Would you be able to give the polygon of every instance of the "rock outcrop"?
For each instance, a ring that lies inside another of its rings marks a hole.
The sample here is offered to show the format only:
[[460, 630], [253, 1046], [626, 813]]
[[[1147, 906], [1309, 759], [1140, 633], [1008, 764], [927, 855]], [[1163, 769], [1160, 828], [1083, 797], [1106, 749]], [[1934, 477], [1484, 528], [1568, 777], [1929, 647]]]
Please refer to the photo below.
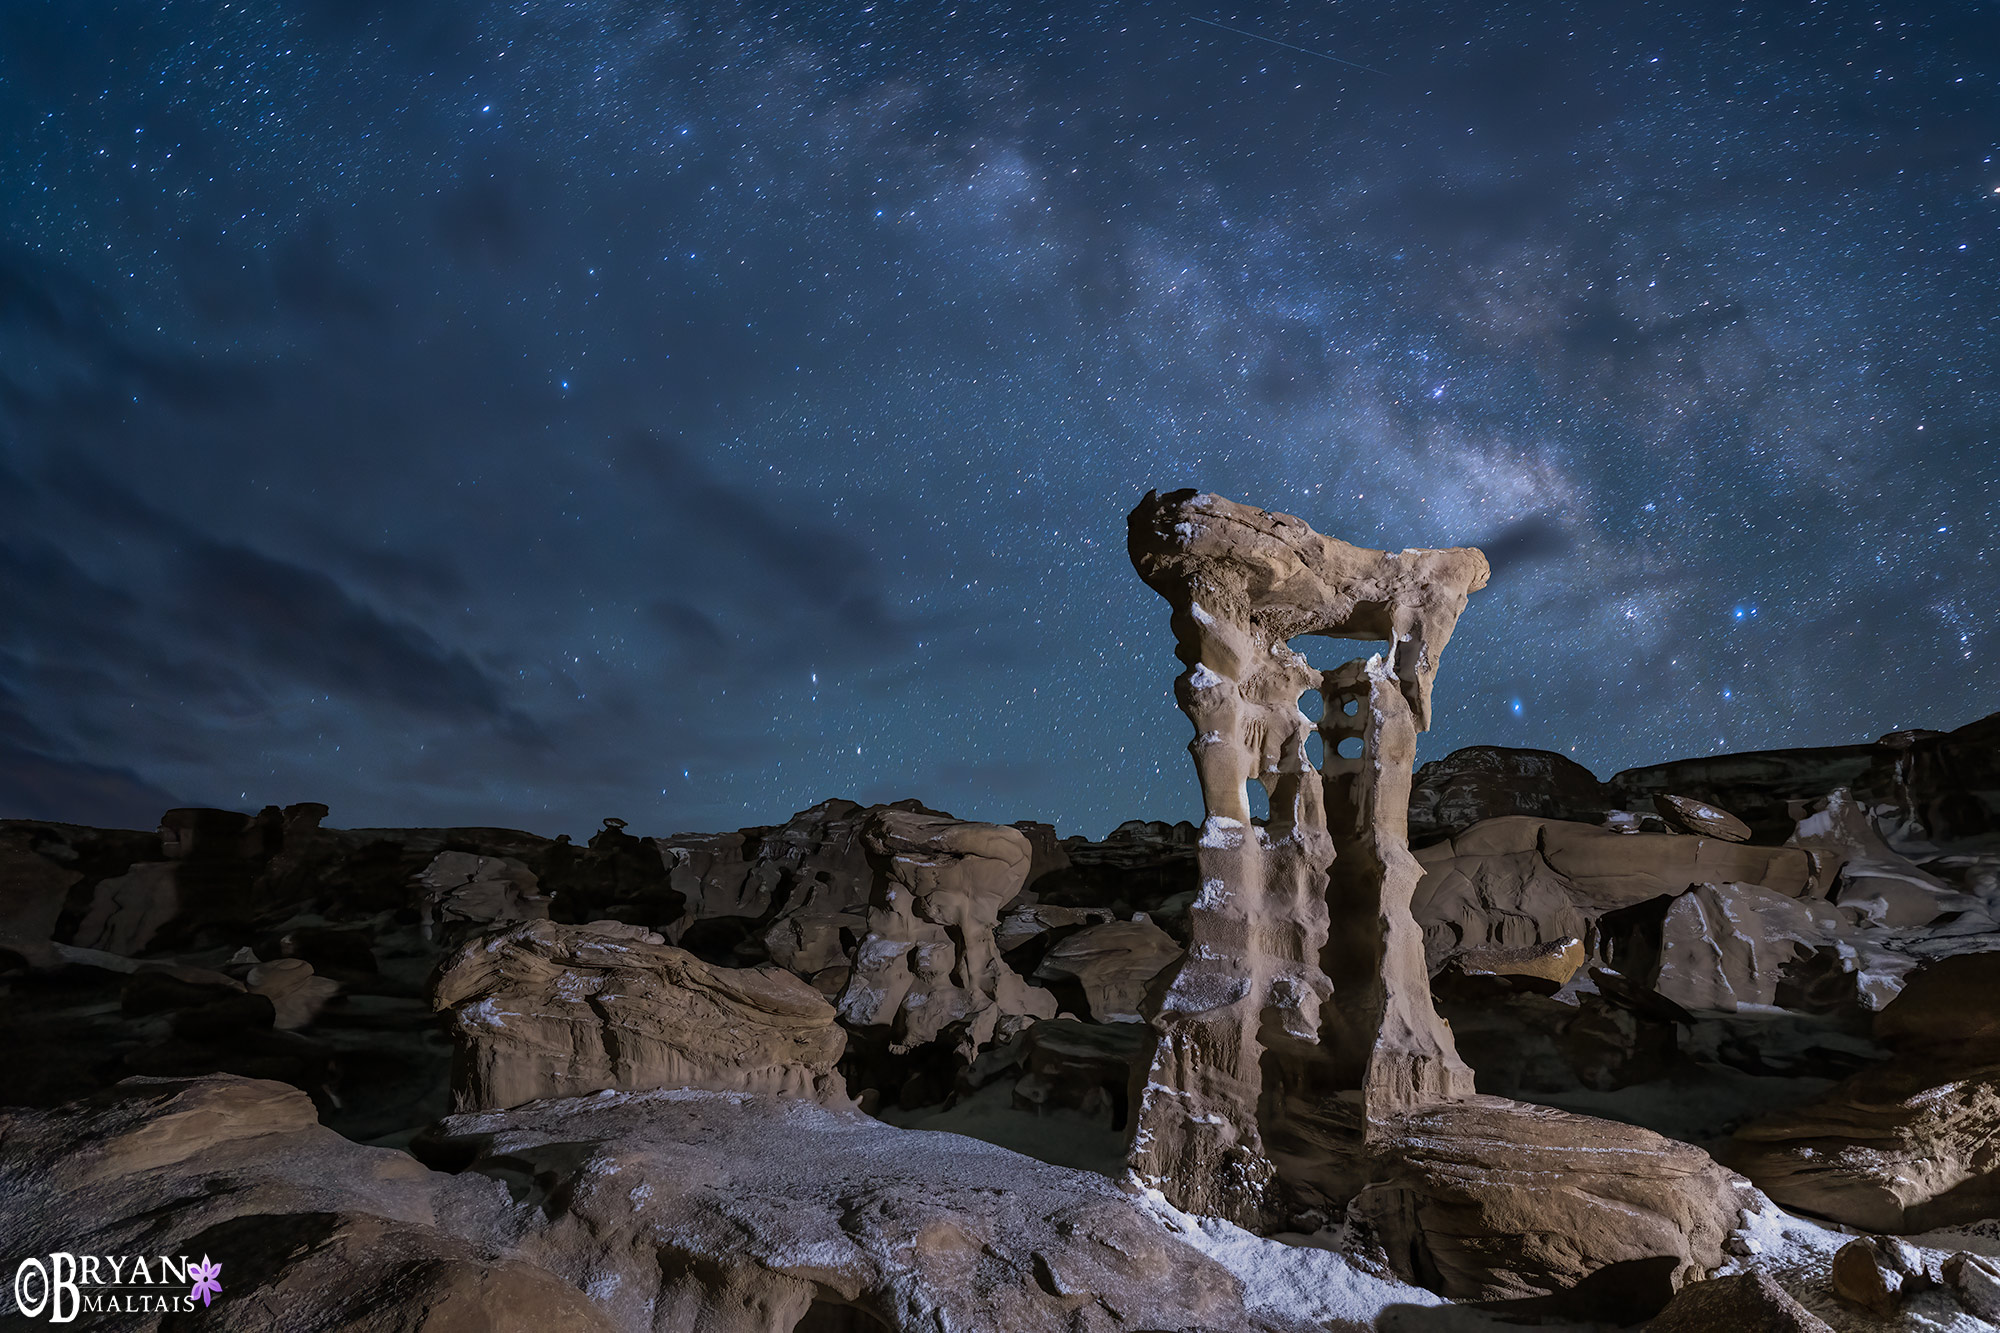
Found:
[[1975, 840], [2000, 828], [2000, 712], [1948, 732], [1895, 731], [1870, 744], [1760, 751], [1685, 760], [1621, 771], [1608, 781], [1617, 806], [1633, 810], [1661, 794], [1679, 794], [1719, 806], [1745, 821], [1759, 840], [1780, 841], [1789, 834], [1803, 805], [1821, 800], [1837, 788], [1848, 788], [1865, 807], [1880, 808], [1898, 831], [1898, 841], [1943, 846]]
[[1424, 875], [1413, 897], [1413, 910], [1423, 929], [1426, 952], [1433, 969], [1458, 950], [1543, 944], [1570, 937], [1582, 938], [1590, 955], [1603, 958], [1594, 927], [1604, 914], [1659, 898], [1679, 896], [1695, 884], [1747, 883], [1791, 899], [1807, 895], [1813, 883], [1813, 862], [1804, 849], [1750, 845], [1712, 838], [1668, 833], [1622, 833], [1601, 826], [1512, 817], [1490, 820], [1415, 853]]
[[830, 1004], [808, 985], [778, 968], [727, 970], [709, 965], [641, 928], [610, 921], [570, 927], [542, 919], [469, 940], [442, 968], [432, 996], [437, 1009], [448, 1011], [457, 1045], [452, 1080], [454, 1105], [461, 1110], [501, 1108], [540, 1098], [598, 1091], [688, 1088], [768, 1092], [844, 1102], [845, 1092], [834, 1067], [846, 1042]]
[[1684, 1286], [1660, 1314], [1644, 1326], [1646, 1333], [1833, 1333], [1831, 1326], [1800, 1304], [1766, 1273], [1754, 1272], [1721, 1277]]
[[[357, 1146], [317, 1123], [313, 1104], [301, 1091], [274, 1082], [213, 1076], [194, 1080], [132, 1080], [56, 1111], [0, 1111], [1, 1248], [17, 1260], [66, 1254], [122, 1257], [115, 1278], [107, 1259], [87, 1297], [133, 1313], [104, 1315], [68, 1307], [84, 1326], [155, 1328], [186, 1318], [233, 1333], [389, 1330], [611, 1333], [615, 1326], [584, 1293], [553, 1273], [505, 1254], [506, 1191], [484, 1178], [457, 1179], [428, 1170], [403, 1152]], [[188, 1266], [211, 1258], [221, 1264], [219, 1296], [190, 1316], [181, 1306], [191, 1288]], [[125, 1258], [138, 1255], [149, 1265], [143, 1279]], [[9, 1290], [0, 1309], [19, 1317]]]

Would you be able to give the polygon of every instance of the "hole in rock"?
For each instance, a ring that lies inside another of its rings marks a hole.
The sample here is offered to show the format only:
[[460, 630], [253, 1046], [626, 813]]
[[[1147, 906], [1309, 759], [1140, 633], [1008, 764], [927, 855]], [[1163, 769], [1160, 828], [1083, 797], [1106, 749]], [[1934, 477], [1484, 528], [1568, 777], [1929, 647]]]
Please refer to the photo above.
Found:
[[1308, 719], [1316, 723], [1325, 715], [1325, 702], [1318, 690], [1307, 690], [1301, 696], [1296, 707]]
[[843, 1303], [816, 1298], [801, 1321], [794, 1326], [793, 1333], [891, 1333], [889, 1326], [862, 1309]]
[[1349, 716], [1358, 716], [1360, 699], [1351, 699], [1345, 701], [1341, 709], [1342, 714]]
[[1360, 737], [1348, 736], [1340, 739], [1336, 746], [1336, 753], [1341, 757], [1349, 759], [1359, 759], [1363, 752], [1363, 745]]
[[1263, 821], [1268, 820], [1270, 813], [1270, 802], [1269, 795], [1261, 782], [1253, 779], [1246, 783], [1246, 798], [1251, 816], [1254, 820]]
[[1323, 770], [1325, 766], [1325, 745], [1323, 735], [1317, 730], [1308, 735], [1304, 747], [1305, 758], [1316, 770]]
[[1364, 661], [1372, 655], [1380, 654], [1388, 657], [1392, 648], [1388, 640], [1365, 637], [1351, 638], [1318, 634], [1305, 634], [1289, 640], [1287, 645], [1301, 655], [1312, 668], [1324, 672], [1331, 671], [1351, 661]]

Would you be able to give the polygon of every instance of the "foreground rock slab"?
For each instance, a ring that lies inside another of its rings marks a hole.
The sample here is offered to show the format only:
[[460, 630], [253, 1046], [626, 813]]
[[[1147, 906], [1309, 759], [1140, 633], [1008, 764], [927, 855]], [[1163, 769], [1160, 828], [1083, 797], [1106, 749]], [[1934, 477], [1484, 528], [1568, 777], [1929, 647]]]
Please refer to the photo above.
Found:
[[681, 1090], [542, 1101], [508, 1111], [448, 1118], [416, 1147], [435, 1164], [505, 1179], [524, 1206], [513, 1242], [518, 1252], [595, 1295], [620, 1328], [711, 1333], [789, 1333], [794, 1327], [916, 1330], [1204, 1330], [1212, 1333], [1281, 1327], [1245, 1313], [1239, 1279], [1168, 1234], [1139, 1204], [1103, 1177], [1046, 1165], [973, 1139], [898, 1130], [855, 1112], [785, 1098]]
[[[135, 1079], [62, 1109], [0, 1113], [0, 1198], [0, 1250], [14, 1259], [68, 1253], [196, 1260], [208, 1256], [221, 1263], [222, 1298], [193, 1313], [160, 1307], [189, 1288], [154, 1290], [123, 1314], [136, 1289], [100, 1286], [81, 1297], [120, 1299], [117, 1316], [80, 1309], [77, 1325], [151, 1331], [197, 1319], [202, 1327], [244, 1333], [281, 1328], [290, 1333], [544, 1333], [611, 1333], [613, 1326], [584, 1294], [550, 1273], [511, 1259], [491, 1244], [511, 1206], [504, 1190], [481, 1177], [455, 1178], [427, 1170], [403, 1152], [357, 1146], [318, 1124], [307, 1094], [280, 1083], [218, 1075], [197, 1079]], [[18, 1316], [11, 1287], [0, 1298], [0, 1315]]]

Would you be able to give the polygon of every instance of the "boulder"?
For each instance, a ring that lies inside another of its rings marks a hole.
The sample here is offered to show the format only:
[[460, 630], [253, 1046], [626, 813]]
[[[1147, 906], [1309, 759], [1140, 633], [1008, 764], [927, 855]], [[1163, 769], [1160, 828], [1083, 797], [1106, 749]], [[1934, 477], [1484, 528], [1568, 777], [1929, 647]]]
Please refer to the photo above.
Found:
[[274, 1026], [280, 1030], [292, 1030], [309, 1025], [332, 998], [340, 993], [339, 982], [316, 975], [311, 964], [299, 958], [284, 958], [252, 966], [245, 978], [248, 990], [269, 999], [274, 1007]]
[[1875, 1038], [1895, 1052], [1893, 1058], [1841, 1081], [1810, 1104], [1754, 1121], [1738, 1130], [1724, 1158], [1782, 1205], [1881, 1232], [1905, 1233], [1977, 1220], [2000, 1210], [2000, 1018], [2000, 952], [1943, 957], [1913, 974], [1900, 993], [1875, 1019]]
[[2000, 1264], [1991, 1258], [1958, 1251], [1943, 1262], [1941, 1275], [1943, 1283], [1966, 1311], [1990, 1323], [2000, 1324]]
[[1087, 1016], [1101, 1023], [1143, 1023], [1139, 1010], [1150, 982], [1180, 957], [1182, 949], [1163, 931], [1146, 920], [1088, 925], [1063, 937], [1045, 952], [1032, 977], [1051, 986], [1066, 982], [1079, 988], [1088, 1006]]
[[179, 881], [181, 866], [175, 861], [136, 864], [123, 874], [105, 879], [97, 884], [90, 904], [71, 941], [78, 946], [131, 957], [145, 952], [164, 928], [177, 919], [182, 909]]
[[595, 1091], [683, 1087], [770, 1092], [844, 1101], [845, 1093], [835, 1068], [845, 1041], [832, 1008], [817, 991], [780, 968], [724, 969], [707, 964], [642, 928], [609, 921], [574, 927], [542, 920], [517, 924], [470, 940], [443, 964], [433, 988], [433, 1006], [449, 1012], [456, 1046], [452, 1085], [455, 1106], [461, 1110], [509, 1106], [540, 1097]]
[[2000, 1212], [2000, 1063], [1946, 1070], [1924, 1057], [1900, 1057], [1845, 1079], [1808, 1105], [1759, 1118], [1737, 1130], [1722, 1159], [1784, 1207], [1880, 1232], [1907, 1233], [1974, 1221]]
[[1677, 1290], [1721, 1265], [1724, 1239], [1740, 1225], [1742, 1205], [1734, 1178], [1700, 1150], [1633, 1126], [1483, 1096], [1429, 1107], [1402, 1116], [1370, 1143], [1371, 1181], [1354, 1200], [1353, 1214], [1369, 1223], [1399, 1274], [1458, 1300], [1519, 1300], [1575, 1291], [1587, 1278], [1596, 1290], [1617, 1289], [1616, 1314], [1627, 1322], [1657, 1312]]
[[[290, 1333], [528, 1333], [548, 1329], [611, 1333], [613, 1326], [585, 1294], [554, 1274], [508, 1257], [501, 1249], [510, 1205], [505, 1192], [484, 1179], [459, 1179], [429, 1171], [402, 1152], [358, 1146], [317, 1124], [312, 1101], [293, 1087], [217, 1075], [200, 1079], [136, 1079], [58, 1110], [0, 1112], [0, 1188], [10, 1204], [0, 1215], [0, 1244], [11, 1257], [48, 1256], [52, 1251], [146, 1258], [148, 1282], [179, 1283], [174, 1290], [144, 1292], [153, 1299], [187, 1296], [191, 1262], [219, 1262], [220, 1291], [192, 1315], [204, 1327], [241, 1333], [282, 1327]], [[100, 1285], [93, 1294], [138, 1302], [142, 1289]], [[138, 1274], [120, 1263], [122, 1283], [136, 1282]], [[155, 1326], [133, 1314], [131, 1327]]]
[[1832, 1327], [1798, 1302], [1765, 1272], [1749, 1272], [1714, 1278], [1685, 1285], [1659, 1314], [1644, 1326], [1644, 1333], [1833, 1333]]
[[1888, 847], [1871, 821], [1846, 789], [1836, 789], [1798, 822], [1790, 843], [1812, 852], [1826, 866], [1839, 869], [1834, 898], [1853, 919], [1878, 927], [1905, 928], [1928, 925], [1946, 912], [1986, 912], [1981, 900], [1957, 890]]
[[1786, 968], [1796, 957], [1845, 942], [1849, 924], [1839, 912], [1821, 901], [1787, 896], [1751, 883], [1698, 884], [1674, 900], [1665, 914], [1654, 986], [1659, 994], [1689, 1009], [1736, 1011], [1741, 1005], [1772, 1006], [1786, 978]]
[[1892, 1236], [1863, 1236], [1844, 1244], [1834, 1255], [1830, 1271], [1830, 1283], [1837, 1296], [1882, 1318], [1891, 1318], [1904, 1300], [1936, 1285], [1936, 1280], [1927, 1270], [1920, 1250]]
[[1538, 989], [1545, 993], [1553, 993], [1561, 989], [1585, 963], [1586, 955], [1581, 940], [1573, 936], [1544, 943], [1509, 948], [1495, 947], [1461, 950], [1449, 959], [1459, 974], [1469, 976], [1497, 976], [1544, 983]]
[[1726, 811], [1703, 801], [1671, 794], [1657, 794], [1653, 799], [1655, 808], [1670, 827], [1679, 832], [1716, 838], [1731, 842], [1747, 842], [1752, 835], [1749, 826]]
[[415, 1146], [427, 1160], [507, 1181], [535, 1214], [518, 1241], [521, 1254], [597, 1295], [602, 1309], [622, 1328], [771, 1333], [792, 1329], [985, 1330], [1031, 1333], [1126, 1329], [1223, 1333], [1272, 1327], [1245, 1312], [1242, 1283], [1168, 1231], [1135, 1199], [1101, 1176], [1055, 1167], [955, 1134], [900, 1130], [852, 1111], [778, 1097], [682, 1090], [543, 1101], [502, 1112], [449, 1117]]

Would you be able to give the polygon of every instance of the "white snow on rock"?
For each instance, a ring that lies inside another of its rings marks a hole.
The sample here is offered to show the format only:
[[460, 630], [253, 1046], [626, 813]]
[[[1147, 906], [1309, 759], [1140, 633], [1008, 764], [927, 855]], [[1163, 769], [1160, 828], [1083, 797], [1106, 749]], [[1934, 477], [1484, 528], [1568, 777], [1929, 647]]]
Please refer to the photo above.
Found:
[[1256, 1235], [1225, 1220], [1182, 1213], [1156, 1190], [1146, 1189], [1143, 1201], [1169, 1232], [1235, 1274], [1243, 1284], [1245, 1305], [1254, 1313], [1277, 1322], [1355, 1333], [1375, 1330], [1385, 1310], [1396, 1305], [1435, 1307], [1451, 1303], [1431, 1292], [1367, 1270], [1342, 1253], [1310, 1244], [1292, 1244]]

